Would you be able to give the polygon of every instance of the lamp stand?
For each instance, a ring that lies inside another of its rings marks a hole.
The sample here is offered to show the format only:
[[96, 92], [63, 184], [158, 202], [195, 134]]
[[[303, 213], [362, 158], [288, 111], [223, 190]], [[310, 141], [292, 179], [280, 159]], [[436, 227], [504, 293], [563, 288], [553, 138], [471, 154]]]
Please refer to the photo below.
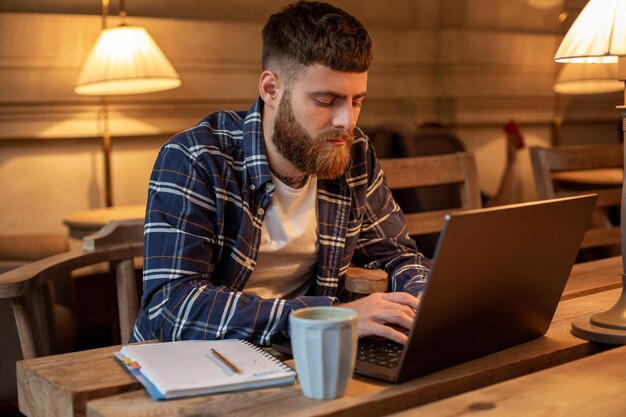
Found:
[[[105, 198], [105, 207], [113, 207], [112, 196], [111, 153], [111, 139], [109, 127], [109, 104], [107, 96], [102, 96], [103, 131], [101, 144], [103, 153], [104, 180]], [[107, 23], [109, 0], [102, 0], [102, 30], [107, 29]], [[123, 10], [123, 4], [120, 0], [120, 10]]]
[[[571, 330], [572, 334], [578, 337], [595, 342], [614, 344], [626, 344], [626, 273], [626, 230], [626, 174], [623, 182], [620, 215], [621, 250], [622, 256], [622, 292], [620, 298], [614, 306], [605, 312], [593, 314], [593, 315], [573, 320]], [[626, 57], [619, 56], [618, 61], [618, 72], [620, 80], [626, 80]], [[626, 104], [618, 107], [622, 116], [622, 125], [624, 145], [626, 147]], [[625, 103], [626, 101], [626, 85], [625, 87]], [[624, 154], [626, 158], [626, 148]]]
[[105, 199], [105, 203], [106, 207], [113, 207], [112, 196], [112, 186], [111, 163], [111, 154], [112, 144], [109, 126], [109, 108], [108, 97], [104, 96], [102, 97], [103, 115], [103, 124], [102, 147], [103, 155], [104, 177]]

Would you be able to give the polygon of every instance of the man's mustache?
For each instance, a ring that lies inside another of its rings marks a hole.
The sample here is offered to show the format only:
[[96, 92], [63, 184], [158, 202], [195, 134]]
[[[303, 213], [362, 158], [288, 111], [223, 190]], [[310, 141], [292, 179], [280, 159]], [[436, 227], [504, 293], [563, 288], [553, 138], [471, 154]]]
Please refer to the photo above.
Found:
[[353, 131], [348, 131], [341, 129], [332, 129], [330, 130], [324, 131], [319, 134], [317, 138], [320, 141], [346, 141], [347, 145], [351, 145], [354, 141], [355, 137]]

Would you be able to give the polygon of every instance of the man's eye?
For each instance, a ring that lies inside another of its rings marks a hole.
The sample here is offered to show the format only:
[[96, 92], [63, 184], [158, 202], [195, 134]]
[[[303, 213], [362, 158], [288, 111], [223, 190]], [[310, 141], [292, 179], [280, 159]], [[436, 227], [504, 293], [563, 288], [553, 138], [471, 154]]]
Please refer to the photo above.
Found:
[[333, 103], [333, 101], [331, 100], [323, 100], [317, 99], [315, 100], [317, 104], [318, 105], [324, 107], [328, 107], [332, 105]]
[[361, 108], [363, 104], [362, 101], [356, 101], [354, 102], [353, 103], [353, 107], [357, 108]]

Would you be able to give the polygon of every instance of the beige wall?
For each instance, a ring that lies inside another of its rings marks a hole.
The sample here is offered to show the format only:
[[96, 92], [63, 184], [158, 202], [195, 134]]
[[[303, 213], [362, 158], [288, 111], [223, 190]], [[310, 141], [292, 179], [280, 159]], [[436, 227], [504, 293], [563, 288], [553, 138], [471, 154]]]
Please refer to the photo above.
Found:
[[[559, 39], [558, 9], [532, 9], [522, 0], [345, 0], [332, 2], [358, 15], [370, 29], [374, 42], [375, 59], [370, 72], [369, 95], [359, 124], [368, 128], [384, 121], [402, 120], [416, 123], [436, 119], [453, 125], [468, 149], [477, 154], [482, 185], [487, 192], [494, 192], [503, 167], [504, 141], [500, 126], [513, 117], [520, 123], [528, 144], [550, 145], [555, 104], [565, 117], [563, 143], [585, 143], [617, 140], [619, 95], [555, 99], [551, 87], [558, 68], [551, 60]], [[56, 13], [18, 12], [20, 5], [38, 2], [7, 2], [0, 13], [0, 213], [0, 234], [64, 230], [61, 219], [70, 212], [102, 206], [102, 164], [98, 138], [102, 130], [99, 99], [74, 95], [72, 88], [81, 66], [101, 27], [98, 15], [70, 14], [73, 2], [52, 1], [36, 10]], [[167, 92], [111, 99], [111, 129], [113, 136], [113, 169], [114, 201], [116, 205], [145, 204], [148, 176], [158, 148], [172, 133], [189, 127], [207, 113], [222, 109], [247, 109], [256, 96], [260, 53], [259, 33], [266, 16], [286, 1], [241, 0], [241, 14], [219, 5], [226, 2], [185, 0], [178, 2], [162, 2], [185, 10], [156, 10], [162, 17], [142, 17], [129, 6], [130, 22], [146, 27], [182, 76], [182, 87]], [[520, 200], [535, 199], [527, 152], [520, 156]], [[196, 6], [203, 20], [189, 18]], [[135, 2], [151, 11], [150, 2]], [[212, 14], [204, 9], [213, 4]]]

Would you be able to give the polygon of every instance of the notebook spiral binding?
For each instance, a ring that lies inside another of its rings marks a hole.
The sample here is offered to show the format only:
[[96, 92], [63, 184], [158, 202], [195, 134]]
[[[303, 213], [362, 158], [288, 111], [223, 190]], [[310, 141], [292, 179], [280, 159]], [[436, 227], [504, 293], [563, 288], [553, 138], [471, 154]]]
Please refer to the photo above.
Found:
[[246, 340], [241, 340], [242, 343], [250, 347], [261, 354], [263, 356], [270, 360], [277, 365], [280, 366], [281, 370], [289, 372], [294, 372], [293, 369], [270, 353], [264, 350], [257, 345], [253, 344]]

